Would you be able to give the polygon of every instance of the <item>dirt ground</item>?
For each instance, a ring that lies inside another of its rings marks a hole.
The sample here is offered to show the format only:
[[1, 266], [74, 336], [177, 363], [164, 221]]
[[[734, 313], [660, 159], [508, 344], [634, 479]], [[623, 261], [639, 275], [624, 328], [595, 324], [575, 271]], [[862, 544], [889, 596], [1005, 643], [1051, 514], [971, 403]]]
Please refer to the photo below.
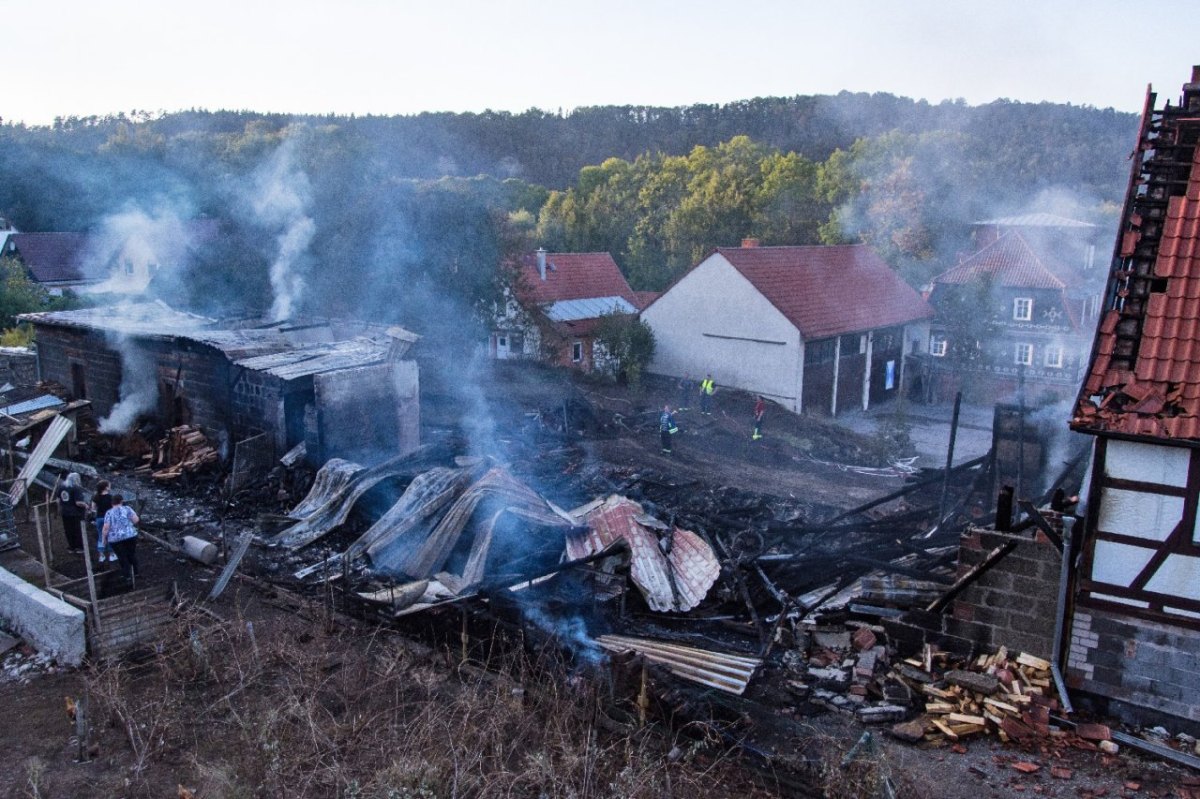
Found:
[[[236, 580], [218, 601], [200, 604], [218, 574], [150, 541], [142, 542], [143, 586], [158, 586], [205, 608], [181, 614], [166, 644], [127, 663], [59, 670], [20, 648], [0, 657], [0, 797], [326, 796], [365, 797], [508, 796], [881, 796], [886, 776], [901, 797], [1200, 797], [1183, 771], [1126, 751], [1114, 757], [1084, 751], [1025, 751], [983, 738], [955, 748], [904, 745], [876, 728], [858, 760], [843, 767], [840, 759], [865, 729], [837, 713], [809, 717], [788, 697], [779, 697], [776, 723], [740, 732], [737, 744], [659, 723], [644, 731], [596, 714], [597, 703], [578, 674], [511, 664], [490, 671], [465, 667], [454, 653], [333, 612], [325, 598], [271, 587], [265, 574]], [[437, 440], [484, 428], [489, 449], [565, 506], [582, 498], [563, 470], [599, 469], [613, 482], [648, 473], [699, 489], [726, 488], [783, 498], [819, 518], [901, 487], [907, 471], [894, 465], [907, 454], [903, 434], [866, 436], [769, 408], [763, 441], [750, 441], [752, 398], [738, 392], [718, 392], [711, 417], [683, 409], [673, 455], [659, 453], [657, 415], [664, 402], [678, 405], [676, 386], [650, 379], [637, 390], [533, 367], [506, 364], [471, 375], [469, 392], [455, 376], [422, 372], [422, 418], [425, 440]], [[277, 510], [268, 499], [234, 508], [201, 480], [189, 489], [155, 487], [120, 470], [112, 475], [118, 489], [137, 497], [153, 535], [175, 541], [186, 531], [216, 539], [252, 528], [257, 510]], [[770, 784], [755, 753], [769, 745], [818, 776], [804, 788]], [[65, 698], [91, 697], [91, 752], [83, 763]], [[54, 533], [55, 568], [72, 578], [82, 573]], [[24, 547], [38, 551], [29, 527], [23, 528]], [[1013, 767], [1017, 762], [1039, 766], [1031, 774]]]

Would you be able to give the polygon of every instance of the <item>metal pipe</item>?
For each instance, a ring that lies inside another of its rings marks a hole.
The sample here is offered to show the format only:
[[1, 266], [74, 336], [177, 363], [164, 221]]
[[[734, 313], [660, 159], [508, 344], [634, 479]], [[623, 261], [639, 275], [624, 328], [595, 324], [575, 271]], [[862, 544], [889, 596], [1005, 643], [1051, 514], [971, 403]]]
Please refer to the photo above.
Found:
[[1062, 560], [1060, 570], [1060, 581], [1057, 602], [1051, 664], [1051, 673], [1062, 702], [1064, 713], [1073, 714], [1073, 708], [1068, 695], [1066, 685], [1061, 671], [1061, 667], [1065, 621], [1068, 599], [1068, 588], [1070, 577], [1073, 546], [1073, 530], [1076, 520], [1068, 516], [1063, 516], [1063, 537]]

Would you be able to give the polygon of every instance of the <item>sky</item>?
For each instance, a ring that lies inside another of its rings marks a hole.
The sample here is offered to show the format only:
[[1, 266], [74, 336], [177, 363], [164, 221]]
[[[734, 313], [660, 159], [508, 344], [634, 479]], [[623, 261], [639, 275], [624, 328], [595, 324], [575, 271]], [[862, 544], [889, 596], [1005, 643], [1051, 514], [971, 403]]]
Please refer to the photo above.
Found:
[[591, 105], [722, 103], [751, 97], [882, 91], [935, 102], [959, 98], [976, 105], [1001, 98], [1141, 110], [1148, 82], [1159, 92], [1159, 103], [1176, 96], [1200, 57], [1196, 37], [1167, 33], [1200, 30], [1200, 1], [1160, 0], [1143, 12], [1136, 3], [1107, 0], [846, 0], [741, 0], [611, 0], [607, 2], [516, 0], [409, 2], [402, 0], [209, 0], [203, 4], [176, 0], [0, 0], [0, 23], [5, 33], [0, 56], [0, 119], [46, 125], [56, 117], [200, 108], [295, 113], [409, 114], [422, 111], [565, 110]]

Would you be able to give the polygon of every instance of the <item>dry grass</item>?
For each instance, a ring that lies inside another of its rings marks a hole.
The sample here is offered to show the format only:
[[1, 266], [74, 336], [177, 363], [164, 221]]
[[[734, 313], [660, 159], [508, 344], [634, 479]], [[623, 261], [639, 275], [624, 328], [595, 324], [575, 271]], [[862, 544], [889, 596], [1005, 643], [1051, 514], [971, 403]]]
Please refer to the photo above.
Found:
[[197, 797], [339, 797], [369, 799], [436, 797], [524, 797], [578, 799], [609, 797], [746, 797], [755, 793], [735, 763], [718, 748], [673, 737], [659, 727], [613, 734], [596, 722], [602, 704], [591, 682], [565, 674], [556, 663], [513, 658], [488, 670], [454, 668], [444, 657], [415, 654], [398, 640], [380, 634], [367, 641], [330, 631], [308, 631], [296, 625], [263, 632], [240, 621], [217, 625], [205, 619], [183, 619], [172, 639], [150, 663], [133, 668], [116, 664], [96, 669], [89, 679], [95, 719], [113, 751], [119, 744], [129, 769], [128, 795], [159, 795], [177, 782], [194, 789]]

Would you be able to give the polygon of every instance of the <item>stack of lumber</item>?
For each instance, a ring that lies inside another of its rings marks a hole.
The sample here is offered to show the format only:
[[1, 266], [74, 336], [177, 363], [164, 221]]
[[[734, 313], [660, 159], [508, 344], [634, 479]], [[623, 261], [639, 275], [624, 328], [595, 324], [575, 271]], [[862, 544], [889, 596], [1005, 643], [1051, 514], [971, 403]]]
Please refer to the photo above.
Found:
[[185, 425], [171, 428], [166, 436], [154, 445], [152, 452], [143, 456], [144, 463], [135, 471], [142, 472], [150, 472], [154, 480], [169, 481], [179, 478], [184, 473], [196, 471], [219, 460], [219, 454], [209, 443], [204, 434], [198, 427]]

